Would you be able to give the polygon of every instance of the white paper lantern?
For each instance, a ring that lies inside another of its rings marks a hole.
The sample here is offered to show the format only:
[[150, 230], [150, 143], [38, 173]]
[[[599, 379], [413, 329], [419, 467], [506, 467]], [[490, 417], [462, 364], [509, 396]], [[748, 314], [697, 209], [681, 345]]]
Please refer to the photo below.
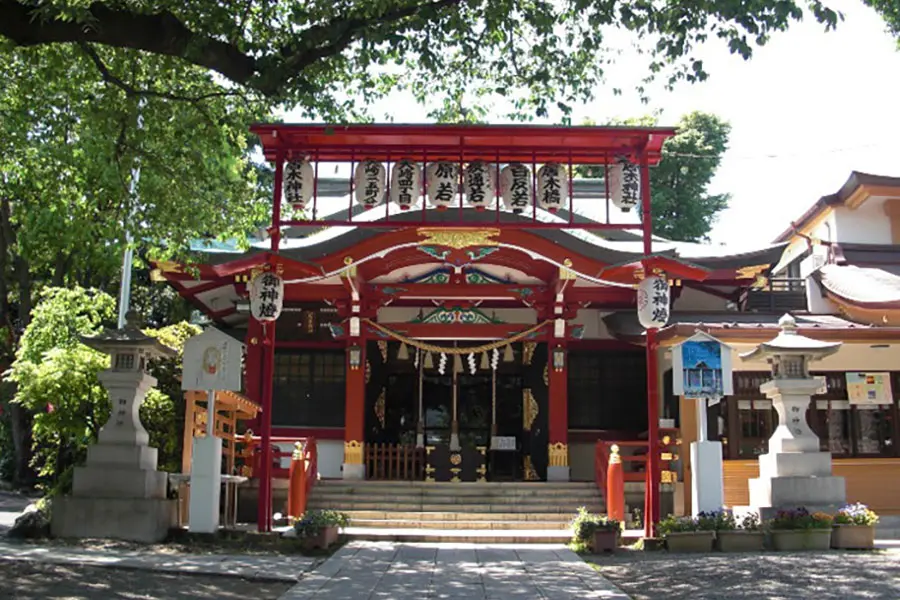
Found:
[[474, 161], [468, 165], [464, 173], [464, 190], [467, 202], [478, 210], [483, 210], [487, 207], [493, 206], [496, 193], [496, 180], [494, 167], [483, 161]]
[[565, 168], [557, 163], [547, 163], [538, 170], [537, 195], [538, 206], [552, 213], [556, 212], [565, 206], [568, 200], [568, 175]]
[[637, 307], [640, 324], [646, 329], [663, 327], [668, 323], [670, 304], [670, 290], [667, 278], [663, 275], [651, 275], [642, 280], [638, 286], [637, 295]]
[[386, 187], [386, 168], [381, 162], [369, 160], [363, 160], [356, 166], [354, 178], [354, 188], [357, 201], [367, 209], [372, 208], [382, 203], [385, 195]]
[[403, 210], [409, 210], [416, 202], [419, 196], [420, 184], [420, 169], [417, 163], [406, 159], [398, 161], [393, 167], [391, 174], [391, 180], [390, 199]]
[[290, 161], [284, 164], [283, 174], [282, 191], [284, 199], [296, 210], [303, 210], [308, 202], [312, 198], [315, 176], [313, 167], [306, 159]]
[[500, 188], [503, 201], [506, 208], [516, 214], [524, 212], [532, 203], [532, 180], [530, 171], [527, 166], [520, 163], [510, 163], [501, 170], [500, 177]]
[[624, 212], [628, 212], [639, 204], [641, 192], [640, 183], [640, 169], [625, 156], [619, 156], [615, 164], [608, 167], [609, 179], [608, 188], [611, 202]]
[[276, 321], [282, 312], [284, 292], [284, 282], [280, 276], [272, 272], [263, 272], [254, 277], [249, 286], [249, 297], [252, 316], [259, 321]]
[[427, 193], [430, 203], [440, 210], [444, 210], [455, 202], [457, 197], [458, 183], [458, 165], [451, 162], [443, 161], [429, 164], [426, 173], [426, 181]]

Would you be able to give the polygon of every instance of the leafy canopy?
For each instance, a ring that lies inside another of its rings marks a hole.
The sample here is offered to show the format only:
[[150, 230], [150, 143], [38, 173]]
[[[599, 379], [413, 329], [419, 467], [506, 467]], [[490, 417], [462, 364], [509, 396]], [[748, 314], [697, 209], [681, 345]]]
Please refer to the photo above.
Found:
[[[720, 39], [730, 51], [747, 58], [774, 33], [803, 17], [802, 3], [791, 0], [675, 2], [584, 0], [312, 0], [257, 3], [238, 0], [101, 2], [88, 0], [0, 0], [0, 35], [21, 46], [35, 46], [74, 43], [89, 56], [97, 47], [122, 48], [167, 58], [216, 74], [223, 90], [239, 89], [274, 102], [289, 102], [330, 121], [358, 114], [360, 106], [396, 87], [410, 89], [420, 98], [456, 98], [464, 93], [477, 101], [499, 96], [510, 99], [518, 116], [542, 116], [555, 106], [568, 113], [573, 103], [587, 100], [615, 55], [607, 40], [615, 30], [623, 31], [648, 53], [649, 71], [673, 83], [679, 79], [702, 80], [707, 76], [702, 62], [693, 55], [699, 43]], [[131, 87], [150, 95], [192, 95], [183, 82], [152, 79]], [[841, 17], [821, 0], [807, 1], [812, 16], [831, 29]], [[98, 65], [105, 79], [115, 85], [128, 72], [119, 64]]]
[[[730, 125], [715, 115], [695, 111], [682, 117], [677, 124], [678, 132], [664, 143], [659, 164], [650, 171], [651, 205], [653, 216], [653, 233], [671, 240], [682, 241], [706, 241], [716, 217], [728, 204], [730, 194], [708, 194], [707, 189], [716, 172], [727, 149]], [[612, 125], [656, 126], [659, 119], [655, 116], [642, 117], [615, 121]], [[575, 172], [584, 177], [603, 178], [604, 168], [578, 166]]]

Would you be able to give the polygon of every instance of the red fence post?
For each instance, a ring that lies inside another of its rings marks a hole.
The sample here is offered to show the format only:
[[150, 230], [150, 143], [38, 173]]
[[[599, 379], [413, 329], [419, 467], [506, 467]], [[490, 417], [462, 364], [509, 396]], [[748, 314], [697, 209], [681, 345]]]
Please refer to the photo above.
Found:
[[623, 467], [618, 445], [613, 444], [610, 449], [608, 465], [606, 475], [606, 497], [607, 513], [609, 518], [619, 521], [620, 523], [624, 521], [625, 513], [624, 482], [624, 476]]

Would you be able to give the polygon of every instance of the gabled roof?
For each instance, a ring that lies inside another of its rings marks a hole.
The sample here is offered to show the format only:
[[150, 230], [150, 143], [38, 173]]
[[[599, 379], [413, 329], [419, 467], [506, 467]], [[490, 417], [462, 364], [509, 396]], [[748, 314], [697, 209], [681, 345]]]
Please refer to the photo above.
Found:
[[775, 239], [776, 243], [788, 241], [794, 236], [797, 231], [801, 230], [825, 210], [830, 207], [848, 204], [859, 205], [865, 198], [866, 188], [896, 188], [900, 192], [900, 178], [870, 174], [853, 171], [848, 179], [837, 192], [822, 197], [818, 200]]

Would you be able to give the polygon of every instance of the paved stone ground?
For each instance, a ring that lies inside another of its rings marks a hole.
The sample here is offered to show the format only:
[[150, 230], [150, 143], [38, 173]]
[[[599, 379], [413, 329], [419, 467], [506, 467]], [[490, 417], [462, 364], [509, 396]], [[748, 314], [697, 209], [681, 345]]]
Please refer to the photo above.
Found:
[[256, 581], [233, 577], [203, 576], [108, 568], [71, 564], [65, 565], [0, 559], [0, 598], [7, 600], [81, 600], [85, 599], [122, 600], [185, 600], [189, 599], [256, 600], [276, 600], [293, 584], [285, 582]]
[[426, 544], [421, 543], [354, 542], [343, 548], [283, 596], [283, 600], [326, 598], [330, 600], [428, 600], [447, 599], [483, 600], [592, 599], [628, 600], [624, 595], [572, 552], [561, 545], [479, 545], [459, 543]]
[[590, 558], [600, 572], [637, 600], [848, 600], [855, 599], [878, 600], [897, 600], [900, 596], [900, 549], [869, 552], [783, 553], [713, 554], [698, 555], [658, 553], [622, 552], [612, 556], [596, 556]]
[[0, 543], [0, 560], [33, 562], [60, 565], [81, 565], [93, 567], [114, 567], [124, 569], [152, 571], [158, 573], [165, 573], [205, 575], [224, 575], [251, 579], [278, 580], [292, 583], [298, 581], [315, 563], [317, 559], [296, 555], [263, 554], [253, 555], [158, 553], [143, 550], [135, 551], [85, 549], [62, 546], [50, 546], [22, 543]]

